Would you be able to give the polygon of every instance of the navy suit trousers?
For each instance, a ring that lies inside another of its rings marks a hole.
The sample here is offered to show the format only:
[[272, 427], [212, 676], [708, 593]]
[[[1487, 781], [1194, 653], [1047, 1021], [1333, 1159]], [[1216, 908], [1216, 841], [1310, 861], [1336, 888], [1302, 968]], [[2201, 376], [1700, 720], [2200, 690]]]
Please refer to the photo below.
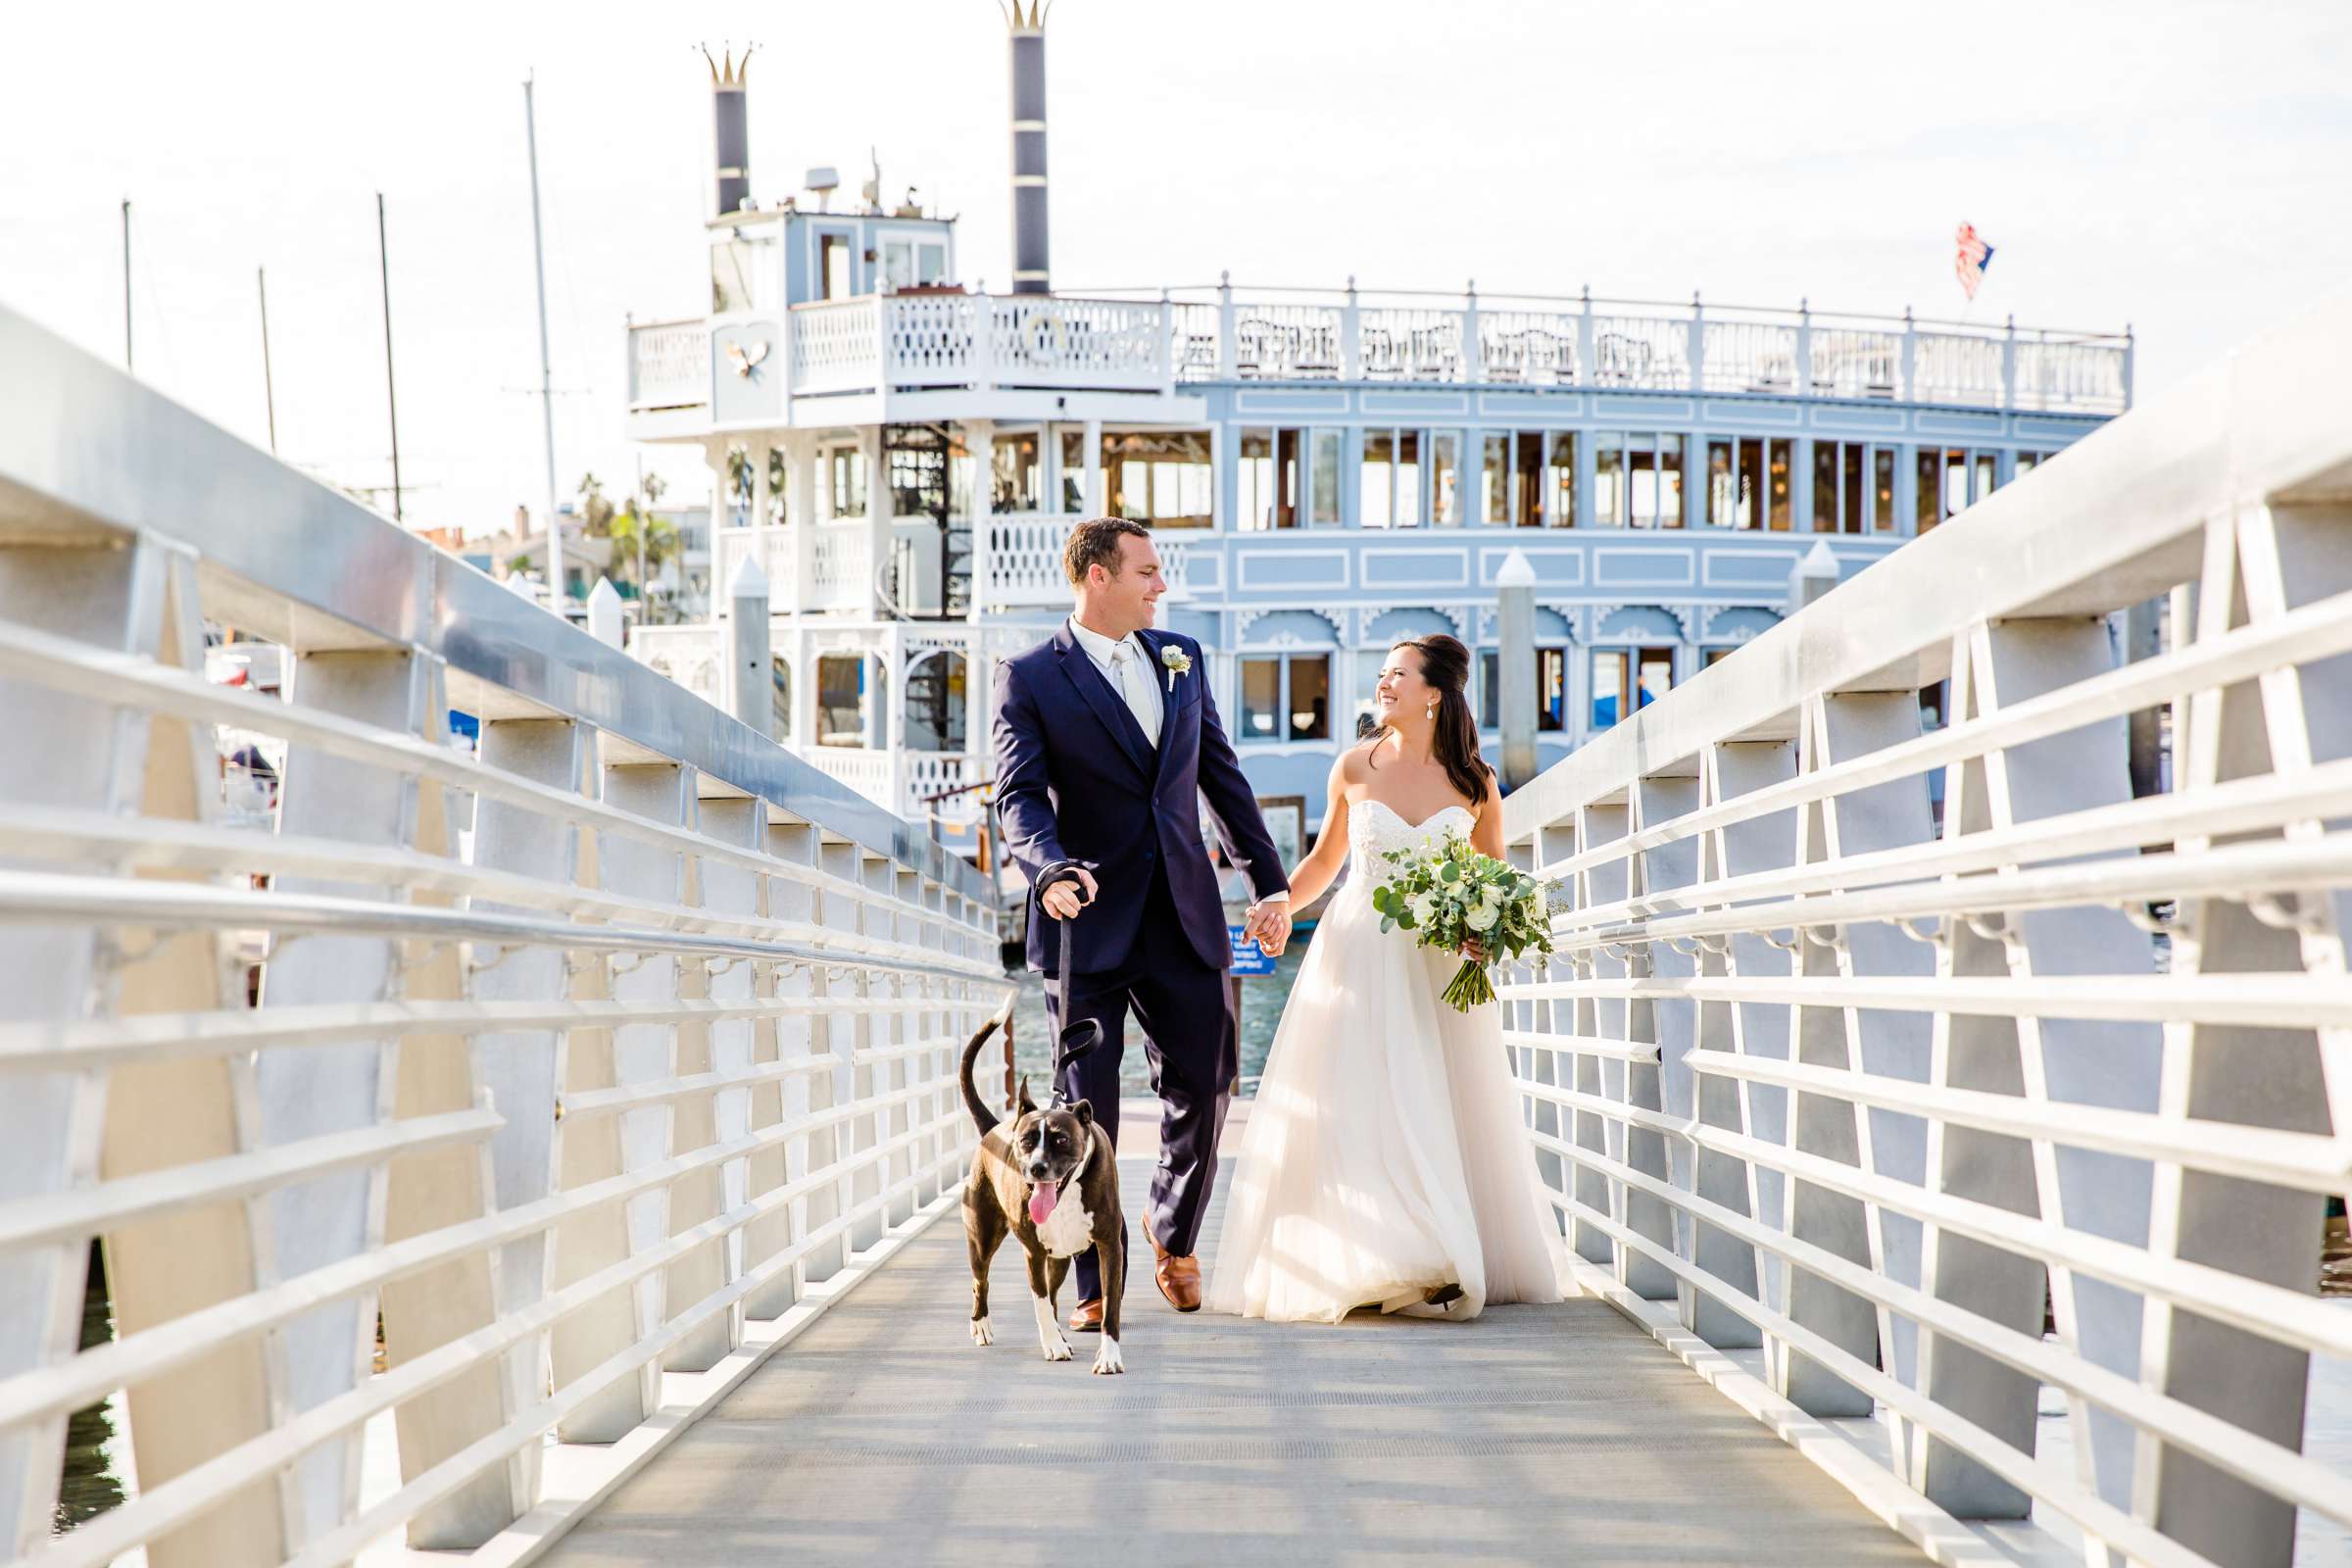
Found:
[[[1073, 975], [1066, 1004], [1069, 1021], [1093, 1019], [1103, 1025], [1103, 1044], [1066, 1070], [1061, 1086], [1068, 1099], [1085, 1099], [1115, 1149], [1120, 1119], [1120, 1077], [1126, 1016], [1131, 1008], [1143, 1031], [1152, 1087], [1162, 1102], [1160, 1154], [1150, 1188], [1145, 1219], [1147, 1234], [1175, 1255], [1193, 1255], [1216, 1175], [1217, 1146], [1238, 1067], [1238, 1027], [1226, 1004], [1225, 974], [1205, 963], [1185, 933], [1164, 876], [1153, 871], [1138, 934], [1126, 963], [1114, 971]], [[1075, 1260], [1080, 1300], [1102, 1295], [1096, 1255], [1091, 1248]], [[1049, 978], [1049, 1006], [1057, 1040], [1064, 1025], [1062, 984]]]

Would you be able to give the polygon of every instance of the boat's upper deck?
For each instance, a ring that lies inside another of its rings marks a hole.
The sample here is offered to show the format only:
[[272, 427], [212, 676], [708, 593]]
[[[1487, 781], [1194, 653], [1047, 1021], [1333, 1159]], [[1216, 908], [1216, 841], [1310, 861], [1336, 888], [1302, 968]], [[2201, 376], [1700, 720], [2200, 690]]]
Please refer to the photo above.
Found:
[[993, 295], [934, 284], [760, 309], [754, 303], [698, 318], [629, 327], [631, 434], [640, 439], [697, 439], [721, 428], [837, 426], [936, 418], [1112, 418], [1197, 422], [1209, 386], [1265, 383], [1439, 384], [1916, 405], [2089, 416], [2115, 415], [2132, 402], [2132, 334], [1795, 310], [1552, 297], [1235, 288], [1095, 291], [1084, 295]]

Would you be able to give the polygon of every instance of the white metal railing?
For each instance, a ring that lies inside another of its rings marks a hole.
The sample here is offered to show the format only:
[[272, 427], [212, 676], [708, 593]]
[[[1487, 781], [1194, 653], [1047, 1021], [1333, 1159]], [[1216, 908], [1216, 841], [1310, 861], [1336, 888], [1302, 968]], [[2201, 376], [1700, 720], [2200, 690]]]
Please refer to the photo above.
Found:
[[[805, 304], [789, 312], [794, 395], [1073, 387], [1152, 391], [1192, 381], [1349, 379], [1605, 387], [1938, 403], [2027, 411], [2113, 414], [2131, 404], [2132, 338], [2127, 334], [2061, 334], [1998, 325], [1692, 304], [1461, 296], [1459, 305], [1433, 304], [1414, 291], [1389, 291], [1370, 304], [1352, 288], [1323, 300], [1309, 290], [1265, 290], [1252, 297], [1218, 290], [1157, 290], [1154, 300], [914, 293]], [[631, 328], [631, 407], [649, 409], [708, 401], [710, 329], [701, 322]]]
[[842, 301], [813, 303], [794, 307], [789, 314], [792, 351], [791, 386], [795, 394], [867, 390], [875, 386], [885, 337], [879, 323], [880, 301], [872, 296]]
[[[0, 776], [0, 1545], [38, 1564], [333, 1564], [399, 1544], [525, 1558], [921, 1222], [951, 1202], [971, 1135], [953, 1083], [960, 1041], [1004, 995], [990, 890], [919, 833], [557, 617], [2, 310], [0, 400], [45, 416], [0, 423], [0, 725], [22, 765]], [[52, 1536], [68, 1416], [107, 1405], [129, 1494], [118, 1507]], [[274, 832], [220, 815], [214, 733], [228, 725], [285, 746]], [[292, 648], [284, 702], [204, 679], [204, 626], [218, 619]], [[112, 1293], [113, 1337], [80, 1350], [85, 1257], [102, 1242]], [[453, 708], [480, 717], [478, 758], [441, 744]]]
[[1460, 295], [1448, 306], [1438, 291], [1389, 290], [1239, 289], [1229, 285], [1149, 292], [1171, 303], [1178, 380], [1306, 380], [1356, 377], [1506, 384], [1582, 385], [1950, 403], [2033, 411], [2118, 413], [2131, 406], [2132, 334], [2060, 334], [2013, 326], [1747, 307], [1531, 296]]
[[1530, 385], [1575, 385], [1579, 380], [1584, 318], [1569, 313], [1488, 309], [1479, 315], [1483, 374], [1489, 381]]
[[[1067, 606], [1071, 590], [1063, 568], [1063, 550], [1080, 515], [1034, 513], [1001, 513], [986, 516], [985, 577], [980, 586], [982, 610]], [[1171, 594], [1180, 598], [1190, 590], [1186, 574], [1190, 545], [1168, 529], [1154, 533], [1154, 542]]]
[[710, 400], [710, 340], [707, 323], [699, 319], [630, 325], [629, 333], [629, 371], [628, 404], [632, 411], [700, 406]]
[[842, 747], [811, 747], [805, 753], [810, 763], [822, 772], [877, 804], [887, 804], [892, 792], [892, 757], [888, 751]]
[[[2352, 1525], [2352, 1478], [2303, 1451], [2310, 1359], [2352, 1356], [2352, 1315], [2316, 1300], [2324, 1200], [2352, 1188], [2352, 436], [2328, 396], [2352, 338], [2348, 294], [2154, 406], [2127, 416], [1649, 705], [1507, 799], [1505, 835], [1517, 860], [1562, 882], [1554, 956], [1501, 988], [1534, 1147], [1587, 1282], [1841, 1474], [1890, 1452], [1886, 1513], [1917, 1534], [1924, 1499], [1965, 1520], [2021, 1517], [2079, 1536], [2091, 1561], [2287, 1566], [2299, 1527]], [[1849, 1445], [1815, 1424], [1877, 1419], [1884, 1441]], [[1952, 721], [1922, 729], [1923, 695]], [[2170, 785], [2155, 754], [2169, 722]], [[2046, 1388], [2065, 1416], [2036, 1419]]]
[[713, 620], [663, 625], [642, 625], [630, 628], [627, 645], [628, 655], [714, 707], [723, 703], [719, 662], [725, 657], [722, 626]]
[[853, 518], [818, 524], [811, 546], [811, 572], [802, 608], [811, 611], [849, 610], [862, 613], [872, 611], [874, 590], [869, 561], [872, 547], [866, 518]]
[[2003, 402], [2004, 374], [2004, 344], [1999, 340], [1982, 337], [1923, 332], [1915, 335], [1913, 395], [1918, 401], [1998, 407]]
[[790, 526], [772, 526], [764, 529], [749, 526], [714, 530], [714, 572], [711, 580], [722, 594], [732, 584], [738, 564], [763, 541], [759, 551], [761, 566], [769, 582], [769, 603], [777, 609], [788, 609], [796, 603], [798, 564], [798, 541]]
[[1051, 297], [1014, 296], [988, 299], [994, 384], [1001, 386], [1154, 388], [1171, 379], [1167, 308], [1161, 305]]

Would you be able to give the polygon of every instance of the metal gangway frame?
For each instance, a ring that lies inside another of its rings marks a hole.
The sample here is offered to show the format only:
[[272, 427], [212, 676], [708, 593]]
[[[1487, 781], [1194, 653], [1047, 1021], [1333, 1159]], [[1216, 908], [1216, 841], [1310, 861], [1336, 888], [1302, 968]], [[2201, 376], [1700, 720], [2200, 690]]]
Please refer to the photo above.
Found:
[[[925, 836], [585, 632], [23, 318], [0, 309], [0, 1555], [58, 1564], [331, 1564], [419, 1548], [473, 1549], [472, 1561], [524, 1561], [954, 1199], [972, 1135], [954, 1084], [956, 1048], [1006, 996], [992, 890]], [[69, 1417], [102, 1404], [134, 1486], [122, 1504], [52, 1536]], [[222, 815], [220, 728], [279, 738], [287, 749], [274, 826]], [[208, 627], [285, 646], [285, 701], [205, 679]], [[115, 1332], [81, 1349], [85, 1264], [102, 1238]], [[447, 744], [452, 709], [479, 719], [478, 756]]]
[[[1982, 1555], [1984, 1541], [1953, 1523], [2034, 1519], [2078, 1534], [2089, 1562], [2286, 1566], [2300, 1522], [2352, 1523], [2352, 1478], [2303, 1452], [2310, 1358], [2352, 1356], [2352, 1313], [2316, 1298], [2325, 1202], [2352, 1185], [2352, 432], [2340, 368], [2352, 353], [2351, 292], [2095, 432], [2024, 480], [1876, 564], [1593, 741], [1505, 802], [1515, 859], [1559, 882], [1555, 953], [1501, 989], [1534, 1141], [1584, 1279], [1947, 1561]], [[2043, 1393], [2064, 1402], [2069, 1463], [2035, 1451]], [[2161, 741], [2170, 775], [2133, 782], [2133, 726]]]

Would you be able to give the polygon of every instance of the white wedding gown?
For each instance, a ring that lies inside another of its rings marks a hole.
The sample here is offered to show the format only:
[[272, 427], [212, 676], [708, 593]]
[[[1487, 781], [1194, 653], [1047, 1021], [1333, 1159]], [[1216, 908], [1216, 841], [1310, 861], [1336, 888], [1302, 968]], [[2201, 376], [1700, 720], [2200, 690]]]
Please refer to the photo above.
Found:
[[[1271, 1319], [1337, 1322], [1359, 1305], [1449, 1318], [1473, 1318], [1490, 1302], [1560, 1300], [1558, 1232], [1543, 1200], [1494, 1003], [1460, 1013], [1442, 1000], [1460, 957], [1420, 947], [1408, 931], [1383, 932], [1370, 896], [1387, 868], [1383, 853], [1419, 844], [1470, 810], [1450, 806], [1417, 826], [1381, 803], [1366, 801], [1348, 810], [1351, 874], [1316, 927], [1275, 1037], [1229, 1183], [1225, 1218], [1203, 1304], [1210, 1310]], [[1452, 1282], [1464, 1295], [1443, 1312], [1423, 1304], [1427, 1292]]]

